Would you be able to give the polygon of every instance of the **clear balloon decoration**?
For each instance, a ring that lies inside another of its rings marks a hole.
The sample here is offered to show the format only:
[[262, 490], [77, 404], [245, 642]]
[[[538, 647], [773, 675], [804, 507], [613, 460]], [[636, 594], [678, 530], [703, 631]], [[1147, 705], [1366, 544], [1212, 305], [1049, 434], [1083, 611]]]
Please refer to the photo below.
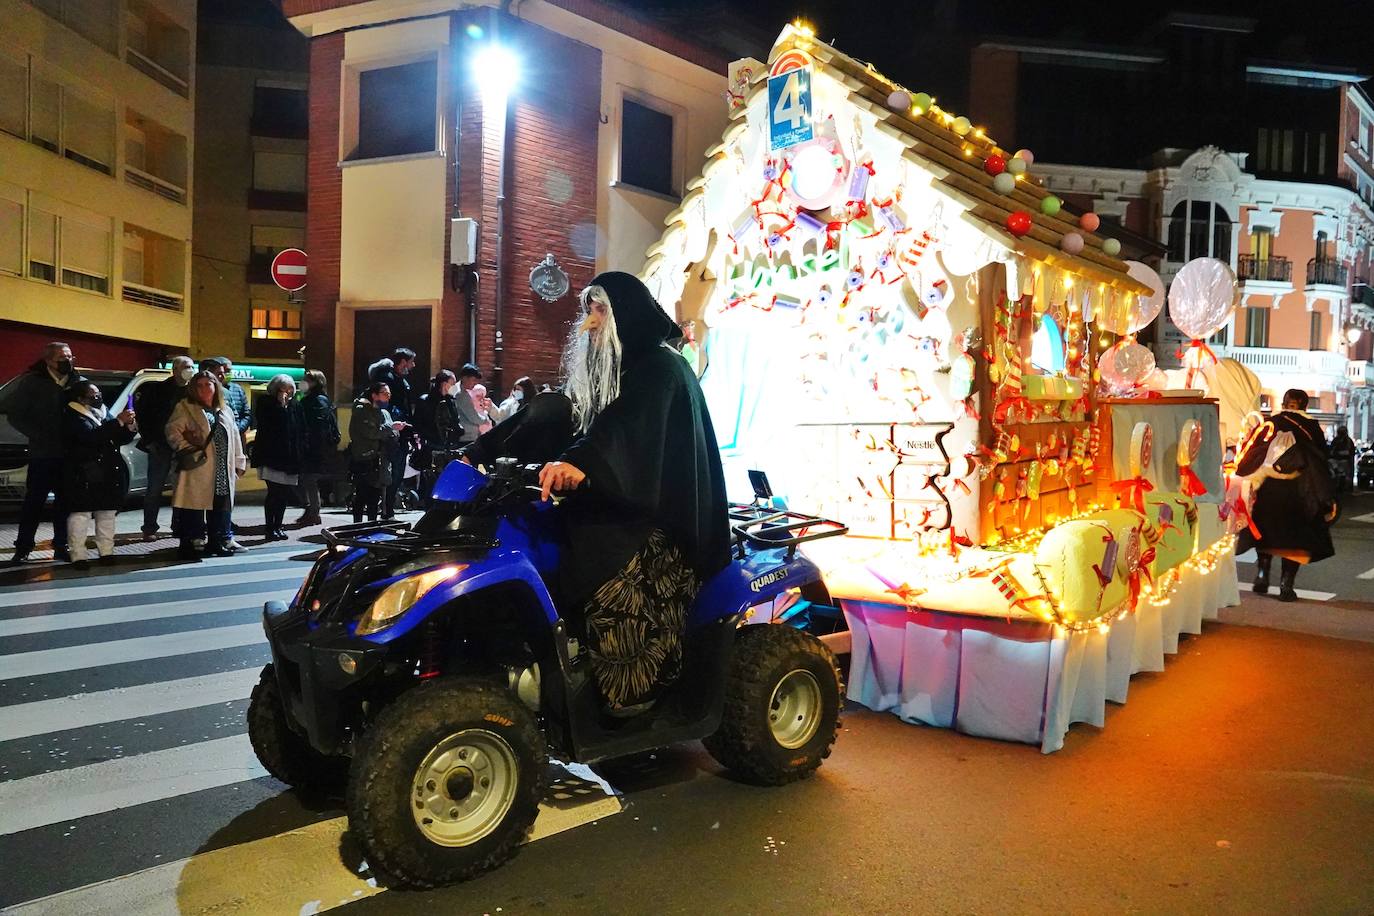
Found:
[[1198, 258], [1186, 264], [1175, 277], [1168, 291], [1169, 316], [1178, 329], [1194, 340], [1204, 340], [1225, 325], [1236, 303], [1239, 293], [1236, 278], [1228, 264], [1215, 258]]
[[1151, 350], [1131, 340], [1123, 340], [1112, 346], [1101, 355], [1098, 365], [1102, 379], [1111, 395], [1125, 395], [1136, 388], [1155, 371], [1156, 366], [1154, 354]]
[[1148, 266], [1138, 261], [1127, 261], [1128, 275], [1142, 284], [1150, 288], [1150, 294], [1136, 294], [1127, 315], [1128, 333], [1133, 334], [1152, 323], [1162, 310], [1165, 299], [1165, 291], [1163, 282], [1158, 273]]

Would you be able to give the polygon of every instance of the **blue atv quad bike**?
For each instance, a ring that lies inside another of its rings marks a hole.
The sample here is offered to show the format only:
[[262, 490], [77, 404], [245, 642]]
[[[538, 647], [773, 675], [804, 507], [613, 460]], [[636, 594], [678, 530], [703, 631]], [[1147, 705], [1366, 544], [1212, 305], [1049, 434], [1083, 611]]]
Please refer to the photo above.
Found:
[[837, 731], [841, 689], [835, 658], [821, 640], [789, 625], [743, 625], [752, 610], [791, 589], [819, 582], [819, 571], [795, 550], [802, 541], [846, 532], [838, 523], [756, 505], [731, 508], [735, 544], [732, 564], [704, 585], [688, 618], [681, 674], [649, 711], [627, 719], [609, 716], [591, 675], [580, 621], [559, 611], [553, 597], [560, 553], [552, 507], [538, 500], [537, 466], [501, 461], [488, 477], [461, 463], [451, 463], [436, 484], [433, 507], [415, 524], [351, 525], [325, 531], [327, 546], [291, 602], [268, 602], [263, 619], [273, 658], [254, 691], [248, 713], [249, 736], [259, 759], [271, 774], [296, 788], [344, 792], [351, 830], [374, 869], [391, 884], [426, 888], [470, 878], [508, 861], [531, 828], [546, 787], [549, 756], [585, 764], [699, 738], [715, 758], [743, 779], [766, 786], [784, 784], [810, 775], [829, 754]]

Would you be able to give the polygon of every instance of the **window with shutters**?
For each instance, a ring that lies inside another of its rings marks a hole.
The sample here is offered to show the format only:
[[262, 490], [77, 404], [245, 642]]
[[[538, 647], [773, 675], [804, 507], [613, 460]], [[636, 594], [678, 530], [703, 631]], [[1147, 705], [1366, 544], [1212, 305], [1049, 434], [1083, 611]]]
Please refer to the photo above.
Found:
[[296, 309], [269, 308], [265, 302], [256, 300], [252, 302], [250, 336], [255, 339], [268, 340], [298, 340], [302, 338], [301, 312]]
[[1250, 307], [1246, 309], [1246, 316], [1245, 345], [1249, 347], [1268, 347], [1269, 318], [1269, 310], [1265, 308]]
[[1313, 310], [1310, 315], [1310, 333], [1309, 348], [1312, 350], [1325, 350], [1324, 325], [1324, 313], [1318, 310]]
[[24, 207], [21, 201], [0, 197], [0, 272], [19, 275], [23, 275], [23, 227]]
[[6, 87], [0, 93], [0, 130], [21, 139], [27, 139], [27, 93], [24, 89], [27, 83], [27, 57], [20, 55], [13, 55], [0, 48], [0, 86]]
[[110, 292], [111, 233], [108, 223], [102, 226], [65, 217], [61, 221], [61, 284], [65, 286], [105, 294]]
[[63, 88], [62, 120], [63, 130], [62, 138], [64, 154], [67, 158], [93, 169], [113, 175], [114, 151], [114, 122], [113, 111], [110, 107], [100, 104], [69, 88]]
[[56, 231], [57, 219], [55, 215], [32, 207], [29, 214], [28, 237], [28, 260], [27, 275], [31, 278], [51, 283], [56, 283]]

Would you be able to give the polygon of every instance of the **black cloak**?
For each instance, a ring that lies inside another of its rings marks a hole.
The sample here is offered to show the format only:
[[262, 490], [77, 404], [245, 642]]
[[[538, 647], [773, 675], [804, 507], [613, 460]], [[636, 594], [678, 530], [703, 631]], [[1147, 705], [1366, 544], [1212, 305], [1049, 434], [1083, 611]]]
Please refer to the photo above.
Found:
[[681, 332], [638, 278], [623, 272], [604, 272], [593, 279], [609, 296], [622, 351], [620, 394], [592, 422], [585, 434], [563, 453], [562, 459], [587, 474], [587, 485], [562, 504], [570, 550], [563, 565], [563, 598], [575, 608], [626, 565], [647, 540], [652, 529], [662, 530], [683, 552], [702, 583], [729, 563], [730, 545], [726, 493], [718, 446], [702, 391], [689, 365], [664, 342], [681, 336]]
[[[1273, 466], [1280, 473], [1298, 473], [1294, 479], [1264, 478], [1255, 495], [1251, 516], [1261, 535], [1257, 539], [1246, 529], [1236, 550], [1241, 553], [1252, 546], [1261, 553], [1307, 552], [1309, 561], [1314, 562], [1335, 555], [1327, 520], [1335, 501], [1324, 436], [1318, 423], [1306, 414], [1284, 410], [1270, 417], [1275, 433], [1290, 432], [1296, 444], [1276, 460]], [[1271, 437], [1256, 434], [1237, 458], [1237, 474], [1247, 476], [1261, 469], [1267, 455]]]

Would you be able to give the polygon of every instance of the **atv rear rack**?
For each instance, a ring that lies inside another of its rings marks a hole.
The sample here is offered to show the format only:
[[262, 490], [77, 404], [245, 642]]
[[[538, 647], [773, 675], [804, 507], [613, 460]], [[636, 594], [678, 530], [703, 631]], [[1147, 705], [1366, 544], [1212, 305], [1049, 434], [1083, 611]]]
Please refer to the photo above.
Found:
[[787, 548], [787, 560], [793, 559], [799, 544], [821, 539], [845, 535], [849, 531], [848, 527], [839, 522], [812, 515], [757, 504], [734, 504], [729, 507], [729, 516], [732, 523], [731, 528], [739, 558], [744, 558], [746, 543], [761, 549]]
[[[321, 533], [329, 547], [343, 546], [397, 553], [405, 553], [429, 549], [451, 549], [474, 548], [491, 549], [500, 545], [490, 534], [462, 530], [441, 532], [433, 535], [422, 535], [413, 531], [407, 522], [385, 521], [356, 523], [323, 529]], [[385, 533], [393, 534], [390, 539], [370, 539], [365, 536]]]

